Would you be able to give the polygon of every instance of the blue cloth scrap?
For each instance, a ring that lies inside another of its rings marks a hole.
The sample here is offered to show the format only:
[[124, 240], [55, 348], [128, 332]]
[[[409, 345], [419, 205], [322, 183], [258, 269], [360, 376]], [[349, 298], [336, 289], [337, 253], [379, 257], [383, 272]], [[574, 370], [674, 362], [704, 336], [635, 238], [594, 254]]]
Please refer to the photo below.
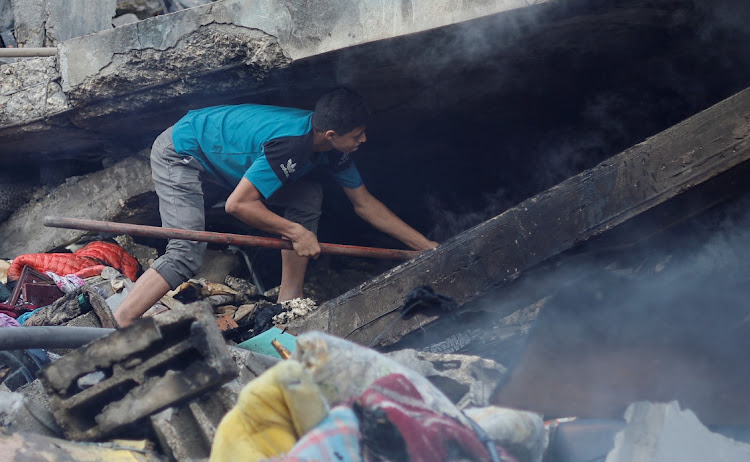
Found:
[[362, 462], [362, 449], [360, 445], [361, 436], [358, 419], [350, 407], [341, 405], [333, 408], [327, 417], [299, 440], [288, 454], [279, 460], [286, 462]]
[[27, 312], [21, 315], [16, 319], [20, 325], [23, 325], [25, 321], [35, 313], [43, 308], [37, 308], [37, 309]]

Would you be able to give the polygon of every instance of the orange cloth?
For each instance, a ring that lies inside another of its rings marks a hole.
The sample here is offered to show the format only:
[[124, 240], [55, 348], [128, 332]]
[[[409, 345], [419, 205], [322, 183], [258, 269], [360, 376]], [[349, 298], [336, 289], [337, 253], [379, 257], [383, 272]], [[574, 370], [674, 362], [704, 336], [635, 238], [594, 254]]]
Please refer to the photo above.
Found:
[[24, 266], [30, 266], [41, 273], [49, 271], [62, 276], [72, 273], [82, 278], [99, 275], [104, 268], [108, 266], [118, 269], [122, 274], [133, 281], [137, 278], [138, 264], [137, 260], [127, 253], [123, 248], [116, 244], [103, 241], [93, 241], [73, 253], [46, 253], [21, 255], [13, 260], [8, 271], [8, 280], [15, 280], [19, 278]]

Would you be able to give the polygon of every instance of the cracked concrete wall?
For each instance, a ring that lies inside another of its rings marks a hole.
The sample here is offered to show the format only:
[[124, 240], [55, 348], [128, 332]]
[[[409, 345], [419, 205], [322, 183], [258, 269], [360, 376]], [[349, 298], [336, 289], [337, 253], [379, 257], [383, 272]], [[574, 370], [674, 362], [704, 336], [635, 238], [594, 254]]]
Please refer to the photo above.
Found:
[[54, 46], [68, 39], [107, 30], [112, 28], [112, 19], [115, 15], [116, 9], [116, 0], [94, 0], [56, 1], [52, 0], [47, 3], [46, 36], [46, 42], [48, 46]]
[[2, 108], [0, 112], [0, 126], [13, 126], [31, 120], [44, 118], [48, 113], [60, 113], [70, 108], [67, 98], [61, 89], [59, 73], [56, 68], [56, 57], [37, 58], [21, 60], [0, 67], [0, 101]]
[[115, 14], [116, 0], [68, 0], [64, 1], [44, 0], [11, 0], [15, 21], [15, 37], [20, 47], [31, 47], [54, 46], [66, 40], [77, 37], [112, 28], [112, 19]]
[[44, 45], [45, 32], [44, 28], [46, 0], [11, 0], [14, 18], [14, 34], [19, 46], [24, 47], [40, 47]]

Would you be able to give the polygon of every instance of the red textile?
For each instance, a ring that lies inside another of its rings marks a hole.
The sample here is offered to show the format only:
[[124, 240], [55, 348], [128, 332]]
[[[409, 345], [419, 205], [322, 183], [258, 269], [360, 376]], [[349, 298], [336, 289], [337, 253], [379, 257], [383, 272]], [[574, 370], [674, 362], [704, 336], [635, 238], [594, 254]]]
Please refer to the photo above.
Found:
[[[391, 374], [376, 381], [354, 402], [355, 408], [359, 408], [361, 430], [365, 446], [372, 448], [371, 443], [375, 443], [380, 460], [408, 460], [412, 462], [427, 462], [461, 460], [467, 460], [488, 462], [492, 460], [487, 448], [478, 438], [474, 431], [452, 418], [436, 412], [427, 407], [420, 394], [413, 384], [401, 374]], [[501, 461], [514, 462], [515, 458], [501, 447], [497, 446]], [[388, 453], [402, 444], [409, 457]], [[396, 438], [390, 443], [382, 441], [383, 435], [395, 435], [394, 428], [402, 438]], [[377, 428], [367, 424], [377, 421]]]
[[75, 274], [83, 279], [100, 274], [104, 267], [109, 266], [116, 268], [125, 276], [133, 281], [137, 278], [138, 261], [130, 255], [117, 244], [103, 241], [94, 241], [73, 253], [46, 253], [21, 255], [13, 260], [8, 271], [8, 280], [15, 280], [19, 278], [24, 266], [28, 265], [38, 271], [43, 272], [49, 271], [62, 276], [69, 274]]
[[29, 311], [32, 311], [40, 307], [35, 305], [29, 304], [23, 304], [12, 306], [7, 303], [0, 303], [0, 313], [5, 314], [11, 317], [16, 318]]

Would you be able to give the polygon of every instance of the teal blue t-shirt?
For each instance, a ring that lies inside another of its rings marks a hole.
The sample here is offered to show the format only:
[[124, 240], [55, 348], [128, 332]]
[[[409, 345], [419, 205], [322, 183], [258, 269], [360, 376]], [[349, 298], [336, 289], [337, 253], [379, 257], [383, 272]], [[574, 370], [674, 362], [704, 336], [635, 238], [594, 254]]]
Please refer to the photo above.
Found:
[[190, 111], [174, 125], [172, 138], [176, 153], [196, 158], [209, 174], [230, 189], [234, 189], [242, 178], [247, 178], [266, 199], [285, 184], [295, 181], [319, 166], [327, 167], [341, 186], [354, 189], [363, 184], [358, 171], [349, 155], [337, 151], [313, 152], [312, 112], [299, 109], [264, 105], [244, 104], [229, 106], [218, 106]]

